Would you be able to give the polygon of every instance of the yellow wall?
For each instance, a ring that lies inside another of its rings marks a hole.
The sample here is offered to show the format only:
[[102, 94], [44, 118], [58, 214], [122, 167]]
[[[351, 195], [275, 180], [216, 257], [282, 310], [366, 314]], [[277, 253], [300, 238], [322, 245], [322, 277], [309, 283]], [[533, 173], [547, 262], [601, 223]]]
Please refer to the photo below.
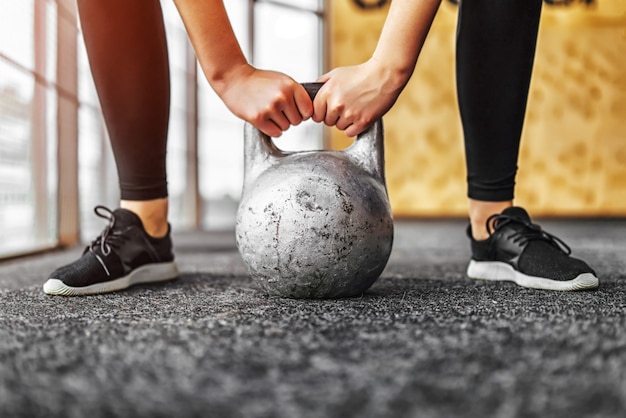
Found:
[[[626, 215], [626, 0], [597, 0], [596, 6], [544, 7], [520, 156], [516, 202], [527, 207], [535, 215]], [[454, 51], [457, 8], [444, 0], [436, 18], [412, 78], [393, 109], [385, 116], [387, 184], [395, 216], [464, 216], [466, 212], [466, 188], [462, 134], [456, 99], [454, 72]], [[332, 0], [330, 26], [330, 67], [360, 63], [371, 56], [388, 10], [360, 11], [348, 0]], [[332, 130], [331, 147], [344, 148], [350, 142], [340, 131]]]

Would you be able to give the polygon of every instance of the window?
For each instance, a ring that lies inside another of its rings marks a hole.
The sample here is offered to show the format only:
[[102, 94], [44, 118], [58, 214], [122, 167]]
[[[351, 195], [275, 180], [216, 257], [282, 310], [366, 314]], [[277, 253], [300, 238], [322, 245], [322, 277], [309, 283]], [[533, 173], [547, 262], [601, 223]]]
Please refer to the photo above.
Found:
[[83, 40], [79, 39], [78, 44], [78, 85], [79, 99], [78, 130], [79, 134], [78, 149], [79, 210], [81, 239], [85, 242], [92, 241], [102, 228], [102, 219], [95, 216], [93, 210], [96, 205], [104, 205], [110, 207], [117, 207], [119, 199], [119, 191], [117, 173], [109, 140], [100, 109], [97, 95], [91, 74]]
[[37, 0], [24, 0], [20, 1], [0, 0], [0, 92], [0, 229], [4, 238], [0, 241], [0, 257], [52, 246], [56, 244], [57, 234], [56, 209], [57, 205], [56, 186], [56, 111], [57, 107], [56, 70], [56, 5], [53, 1]]
[[[73, 0], [0, 0], [0, 228], [3, 238], [0, 242], [0, 258], [31, 252], [79, 240], [90, 241], [103, 228], [103, 221], [93, 214], [93, 207], [100, 204], [116, 208], [119, 198], [117, 172], [82, 40]], [[182, 22], [172, 1], [162, 0], [169, 49], [171, 81], [171, 105], [167, 160], [170, 201], [170, 220], [177, 229], [186, 227], [229, 228], [234, 225], [235, 212], [243, 180], [243, 123], [229, 112], [207, 83], [197, 65]], [[256, 66], [284, 72], [301, 82], [314, 80], [323, 70], [323, 0], [223, 0], [243, 50]], [[319, 148], [322, 143], [322, 128], [314, 124], [290, 129], [276, 144], [283, 149]]]
[[[284, 0], [280, 1], [262, 0], [250, 0], [246, 3], [240, 0], [227, 0], [225, 3], [236, 34], [249, 59], [259, 68], [284, 72], [300, 82], [314, 81], [324, 70], [323, 34], [324, 30], [323, 0]], [[199, 152], [200, 192], [203, 203], [203, 227], [210, 229], [225, 229], [234, 227], [237, 204], [240, 197], [243, 180], [243, 123], [230, 113], [204, 79], [199, 78]], [[317, 149], [323, 146], [323, 127], [312, 122], [306, 122], [300, 126], [291, 128], [275, 141], [278, 147], [285, 150]]]

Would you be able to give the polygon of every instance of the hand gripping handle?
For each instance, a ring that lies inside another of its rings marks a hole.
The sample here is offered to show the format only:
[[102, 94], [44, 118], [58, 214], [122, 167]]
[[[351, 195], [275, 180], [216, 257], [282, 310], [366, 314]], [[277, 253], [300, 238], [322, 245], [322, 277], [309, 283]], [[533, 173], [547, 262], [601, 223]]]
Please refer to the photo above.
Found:
[[[382, 119], [378, 119], [367, 130], [358, 135], [353, 144], [343, 151], [353, 162], [384, 182], [384, 137]], [[277, 148], [271, 138], [250, 124], [246, 122], [244, 132], [245, 183], [251, 181], [269, 166], [273, 165], [276, 159], [294, 152], [285, 152]], [[308, 82], [302, 84], [312, 101], [325, 83], [319, 82]]]

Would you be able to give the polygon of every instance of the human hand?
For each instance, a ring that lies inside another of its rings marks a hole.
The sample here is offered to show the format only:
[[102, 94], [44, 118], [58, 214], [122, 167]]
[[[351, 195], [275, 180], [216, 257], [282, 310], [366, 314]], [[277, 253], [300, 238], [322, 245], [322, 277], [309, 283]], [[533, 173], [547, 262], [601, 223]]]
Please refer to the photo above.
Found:
[[220, 95], [227, 107], [237, 116], [250, 123], [270, 137], [278, 137], [292, 125], [297, 125], [312, 116], [313, 110], [312, 101], [303, 86], [284, 74], [272, 71], [260, 70], [248, 65], [240, 67], [235, 75], [230, 74], [230, 81]]
[[407, 81], [407, 77], [395, 73], [373, 58], [357, 66], [339, 67], [322, 76], [317, 80], [325, 83], [316, 96], [313, 104], [314, 106], [313, 120], [324, 123], [329, 126], [335, 126], [350, 137], [358, 135], [386, 113], [395, 102]]

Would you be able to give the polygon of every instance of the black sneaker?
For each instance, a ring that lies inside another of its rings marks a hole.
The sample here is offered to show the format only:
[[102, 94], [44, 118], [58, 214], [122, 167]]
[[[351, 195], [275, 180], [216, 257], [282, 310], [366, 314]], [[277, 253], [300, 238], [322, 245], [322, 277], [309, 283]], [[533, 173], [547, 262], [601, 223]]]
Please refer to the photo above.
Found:
[[110, 221], [102, 233], [86, 249], [78, 260], [53, 272], [42, 288], [46, 294], [73, 296], [110, 292], [124, 289], [136, 284], [164, 281], [176, 278], [178, 274], [172, 251], [172, 243], [169, 230], [164, 238], [152, 238], [145, 232], [142, 222], [138, 216], [132, 212], [124, 209], [118, 209], [113, 212], [102, 206], [97, 206], [94, 211], [99, 216]]
[[467, 270], [468, 278], [503, 281], [512, 281], [523, 287], [540, 289], [569, 291], [597, 288], [598, 279], [593, 269], [585, 262], [570, 256], [571, 250], [562, 240], [542, 230], [540, 226], [532, 223], [527, 212], [522, 207], [509, 207], [500, 214], [492, 215], [487, 222], [487, 228], [490, 235], [487, 240], [477, 241], [472, 238], [471, 227], [468, 227], [467, 232], [471, 241], [472, 257]]

